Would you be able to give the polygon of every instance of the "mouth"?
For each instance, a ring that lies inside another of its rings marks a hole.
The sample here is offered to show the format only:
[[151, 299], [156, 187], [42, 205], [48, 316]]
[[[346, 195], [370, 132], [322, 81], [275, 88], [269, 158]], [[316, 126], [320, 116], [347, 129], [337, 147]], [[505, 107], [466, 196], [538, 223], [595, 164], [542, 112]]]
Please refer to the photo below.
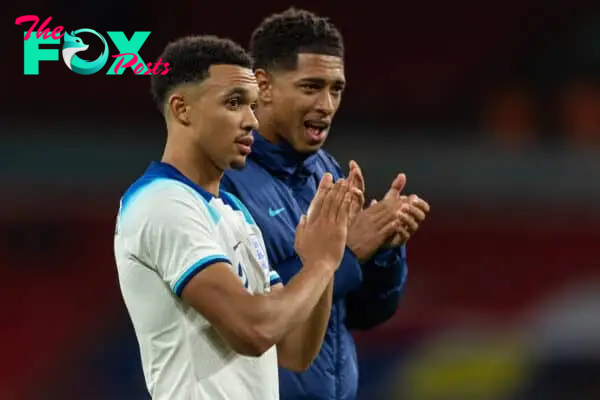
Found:
[[238, 146], [240, 153], [245, 156], [251, 153], [251, 148], [254, 141], [254, 137], [251, 135], [247, 135], [241, 137], [236, 140], [235, 141], [235, 142]]
[[308, 137], [311, 143], [312, 144], [316, 144], [322, 142], [325, 138], [328, 130], [330, 126], [330, 122], [323, 120], [305, 120], [304, 123], [305, 130]]

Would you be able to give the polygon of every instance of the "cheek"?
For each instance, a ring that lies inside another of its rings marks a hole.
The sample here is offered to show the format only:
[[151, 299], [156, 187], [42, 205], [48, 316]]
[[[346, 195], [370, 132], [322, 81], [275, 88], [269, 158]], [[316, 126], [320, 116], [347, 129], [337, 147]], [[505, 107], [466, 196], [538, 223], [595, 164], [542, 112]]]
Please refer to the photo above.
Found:
[[285, 122], [286, 125], [295, 124], [302, 120], [307, 111], [308, 108], [304, 99], [298, 98], [290, 98], [286, 101], [281, 103], [278, 111], [279, 119]]

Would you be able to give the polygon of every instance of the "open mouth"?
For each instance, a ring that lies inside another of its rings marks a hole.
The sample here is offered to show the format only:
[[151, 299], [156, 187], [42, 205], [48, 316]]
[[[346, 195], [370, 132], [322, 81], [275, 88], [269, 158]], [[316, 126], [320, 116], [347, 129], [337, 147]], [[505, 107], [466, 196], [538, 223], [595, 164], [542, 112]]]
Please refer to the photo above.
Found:
[[312, 141], [319, 142], [323, 140], [329, 127], [329, 123], [325, 121], [307, 120], [304, 124], [308, 138]]

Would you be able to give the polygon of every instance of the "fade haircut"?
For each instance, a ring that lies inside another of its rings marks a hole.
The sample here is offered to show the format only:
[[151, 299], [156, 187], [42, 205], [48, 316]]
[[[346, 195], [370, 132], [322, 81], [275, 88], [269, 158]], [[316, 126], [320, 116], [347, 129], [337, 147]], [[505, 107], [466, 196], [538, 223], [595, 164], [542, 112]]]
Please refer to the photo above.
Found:
[[210, 35], [200, 35], [184, 37], [168, 44], [159, 57], [163, 63], [169, 63], [170, 69], [166, 75], [157, 74], [151, 76], [151, 92], [154, 100], [162, 114], [166, 100], [172, 90], [181, 84], [192, 83], [199, 83], [208, 77], [211, 65], [235, 65], [246, 68], [253, 69], [252, 58], [243, 47], [229, 39]]
[[297, 67], [298, 53], [311, 53], [334, 56], [344, 58], [344, 48], [342, 36], [339, 30], [330, 22], [328, 18], [319, 16], [307, 10], [297, 9], [292, 7], [283, 12], [269, 16], [255, 29], [251, 36], [250, 45], [250, 51], [255, 62], [255, 67], [267, 70], [274, 69], [293, 70]]

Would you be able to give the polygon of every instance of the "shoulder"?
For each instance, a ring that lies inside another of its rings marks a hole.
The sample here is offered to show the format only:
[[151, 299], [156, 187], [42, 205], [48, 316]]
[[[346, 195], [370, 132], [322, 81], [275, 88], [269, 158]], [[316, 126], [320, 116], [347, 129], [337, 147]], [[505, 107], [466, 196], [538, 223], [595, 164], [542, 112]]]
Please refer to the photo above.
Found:
[[187, 219], [213, 219], [218, 218], [208, 203], [202, 201], [201, 196], [195, 193], [193, 189], [181, 182], [169, 178], [149, 179], [142, 178], [133, 184], [125, 193], [121, 199], [118, 217], [120, 228], [126, 230], [138, 230], [143, 227], [148, 228], [158, 228], [180, 224]]
[[194, 195], [193, 191], [184, 184], [175, 180], [167, 178], [146, 178], [142, 177], [128, 188], [122, 197], [120, 204], [120, 214], [123, 215], [133, 213], [137, 210], [151, 210], [158, 211], [158, 207], [162, 206], [186, 203], [193, 203], [197, 202], [197, 196]]
[[253, 218], [246, 205], [235, 195], [229, 191], [223, 190], [221, 192], [221, 196], [224, 197], [224, 201], [234, 210], [242, 213], [246, 222], [251, 225], [255, 224], [254, 218]]

